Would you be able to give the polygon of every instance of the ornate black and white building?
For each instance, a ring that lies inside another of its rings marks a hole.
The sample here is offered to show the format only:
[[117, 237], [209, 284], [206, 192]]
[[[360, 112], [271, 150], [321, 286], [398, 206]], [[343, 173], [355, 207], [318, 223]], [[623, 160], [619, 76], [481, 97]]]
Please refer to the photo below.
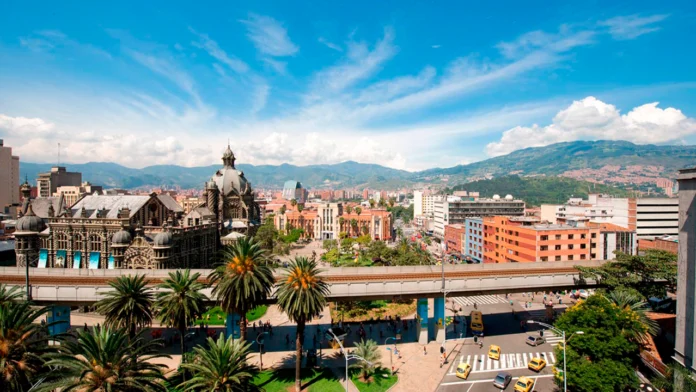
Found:
[[185, 215], [182, 207], [167, 194], [133, 195], [87, 195], [68, 207], [62, 197], [29, 199], [30, 187], [26, 182], [21, 188], [24, 199], [15, 233], [15, 248], [18, 266], [28, 265], [43, 268], [112, 269], [203, 268], [210, 267], [221, 244], [231, 242], [241, 236], [253, 234], [260, 223], [260, 207], [255, 203], [251, 185], [241, 172], [234, 167], [235, 157], [228, 145], [223, 157], [223, 165], [205, 185], [206, 201]]

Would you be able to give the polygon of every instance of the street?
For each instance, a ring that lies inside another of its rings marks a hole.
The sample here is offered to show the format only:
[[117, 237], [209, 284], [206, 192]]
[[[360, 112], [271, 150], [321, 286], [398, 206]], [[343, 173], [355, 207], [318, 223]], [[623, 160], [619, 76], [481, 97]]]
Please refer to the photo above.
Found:
[[[438, 389], [441, 392], [466, 391], [495, 391], [500, 390], [493, 385], [493, 380], [499, 372], [506, 372], [512, 376], [512, 380], [505, 390], [513, 392], [515, 383], [521, 375], [535, 379], [534, 391], [542, 392], [555, 390], [552, 366], [557, 365], [562, 368], [563, 358], [556, 357], [555, 349], [562, 339], [548, 330], [544, 331], [545, 343], [538, 346], [531, 346], [525, 343], [527, 336], [539, 336], [539, 326], [519, 323], [524, 318], [542, 319], [546, 313], [544, 306], [535, 302], [530, 309], [525, 309], [520, 303], [526, 300], [519, 295], [509, 297], [515, 302], [513, 306], [502, 296], [484, 296], [451, 298], [448, 306], [462, 307], [462, 313], [467, 317], [476, 304], [477, 309], [483, 313], [485, 331], [481, 347], [474, 341], [469, 330], [466, 338], [450, 341], [446, 344], [448, 359], [448, 371], [444, 376]], [[548, 364], [539, 373], [528, 369], [528, 362], [533, 358], [543, 358]], [[454, 374], [460, 363], [467, 363], [471, 365], [471, 373], [465, 381]], [[501, 349], [500, 360], [493, 360], [488, 357], [489, 345], [498, 345]], [[447, 339], [459, 338], [454, 333], [450, 332]], [[457, 328], [461, 334], [461, 322]], [[558, 305], [557, 311], [564, 309]], [[517, 316], [513, 316], [513, 308]]]

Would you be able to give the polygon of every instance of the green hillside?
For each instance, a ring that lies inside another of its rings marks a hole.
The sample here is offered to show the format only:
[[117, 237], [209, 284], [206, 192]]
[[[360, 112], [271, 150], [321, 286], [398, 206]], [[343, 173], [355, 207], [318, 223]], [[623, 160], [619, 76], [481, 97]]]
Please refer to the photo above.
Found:
[[629, 192], [620, 188], [560, 177], [520, 177], [515, 175], [500, 177], [489, 180], [482, 180], [456, 186], [452, 190], [478, 191], [481, 197], [491, 197], [496, 194], [502, 197], [510, 193], [516, 199], [522, 199], [530, 206], [538, 206], [542, 204], [556, 204], [564, 202], [573, 197], [587, 198], [588, 193], [596, 193], [609, 194], [618, 197], [629, 197]]

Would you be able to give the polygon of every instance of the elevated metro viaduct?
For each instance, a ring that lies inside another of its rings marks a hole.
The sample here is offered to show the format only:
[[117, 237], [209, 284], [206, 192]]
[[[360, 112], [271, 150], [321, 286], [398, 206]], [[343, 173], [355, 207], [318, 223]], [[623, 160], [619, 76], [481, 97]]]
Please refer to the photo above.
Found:
[[[325, 268], [322, 275], [330, 286], [329, 301], [390, 299], [418, 299], [417, 312], [420, 321], [418, 325], [419, 342], [426, 343], [429, 339], [444, 340], [445, 294], [449, 296], [459, 296], [573, 289], [597, 286], [595, 281], [579, 281], [578, 271], [574, 266], [600, 266], [607, 261], [579, 261], [571, 263], [553, 262], [494, 264], [480, 264], [436, 266], [360, 267]], [[70, 320], [70, 306], [90, 305], [102, 298], [103, 293], [110, 290], [108, 282], [116, 277], [124, 275], [145, 274], [153, 286], [167, 277], [170, 270], [86, 269], [30, 268], [29, 275], [32, 298], [38, 304], [50, 305], [49, 321], [67, 321], [66, 330]], [[2, 267], [0, 271], [0, 282], [13, 286], [25, 287], [26, 269], [19, 267]], [[428, 317], [428, 298], [434, 298], [433, 318]], [[211, 270], [191, 270], [200, 273], [203, 278], [207, 277]], [[227, 324], [230, 331], [235, 322], [231, 314]], [[210, 298], [211, 288], [203, 291]]]

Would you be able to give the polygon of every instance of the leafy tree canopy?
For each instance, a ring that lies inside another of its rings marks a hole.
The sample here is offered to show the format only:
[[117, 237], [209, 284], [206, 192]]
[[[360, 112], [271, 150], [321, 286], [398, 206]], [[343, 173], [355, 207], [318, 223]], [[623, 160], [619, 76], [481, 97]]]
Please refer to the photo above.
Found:
[[404, 223], [408, 223], [412, 221], [414, 216], [414, 208], [412, 204], [408, 207], [396, 206], [396, 205], [387, 209], [387, 210], [391, 212], [393, 220], [402, 219]]
[[[555, 323], [555, 327], [566, 332], [568, 338], [567, 355], [568, 389], [580, 392], [610, 392], [622, 390], [629, 386], [635, 385], [637, 381], [633, 368], [636, 363], [639, 352], [639, 344], [630, 339], [630, 331], [645, 328], [632, 309], [618, 307], [602, 295], [594, 295], [566, 310]], [[562, 346], [557, 346], [555, 356], [562, 359], [563, 353]], [[563, 385], [562, 374], [556, 378], [557, 385]], [[576, 331], [581, 331], [585, 334], [571, 336]]]
[[599, 267], [576, 267], [580, 272], [581, 279], [590, 279], [595, 280], [599, 283], [606, 286], [608, 291], [623, 289], [638, 293], [645, 298], [665, 296], [665, 291], [676, 292], [677, 256], [671, 253], [659, 250], [647, 250], [643, 256], [634, 256], [622, 253], [617, 253], [616, 262], [607, 263]]

